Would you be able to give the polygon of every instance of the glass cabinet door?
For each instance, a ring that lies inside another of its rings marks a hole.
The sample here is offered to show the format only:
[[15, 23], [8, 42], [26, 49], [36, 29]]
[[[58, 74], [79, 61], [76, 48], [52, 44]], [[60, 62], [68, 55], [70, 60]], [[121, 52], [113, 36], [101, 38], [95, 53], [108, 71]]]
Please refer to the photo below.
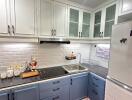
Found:
[[101, 16], [102, 12], [100, 11], [95, 13], [95, 17], [94, 30], [94, 37], [100, 37], [100, 33], [101, 23]]
[[105, 28], [104, 37], [110, 37], [112, 32], [112, 25], [114, 24], [115, 20], [115, 19], [116, 5], [116, 4], [112, 6], [111, 6], [106, 9], [106, 13], [105, 24]]
[[84, 12], [83, 13], [83, 19], [82, 28], [82, 32], [81, 37], [89, 37], [90, 23], [90, 13]]
[[78, 33], [79, 21], [79, 10], [77, 10], [70, 8], [70, 16], [69, 29], [69, 36], [72, 37], [78, 37]]

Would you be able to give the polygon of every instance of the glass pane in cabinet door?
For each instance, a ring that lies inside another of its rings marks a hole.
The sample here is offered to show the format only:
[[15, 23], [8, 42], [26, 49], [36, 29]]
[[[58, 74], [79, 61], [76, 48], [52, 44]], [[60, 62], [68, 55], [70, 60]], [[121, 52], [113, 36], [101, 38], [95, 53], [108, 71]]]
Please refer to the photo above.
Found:
[[105, 25], [105, 32], [104, 37], [110, 37], [112, 32], [112, 26], [114, 23], [114, 21], [110, 21], [112, 22], [106, 22]]
[[73, 22], [79, 22], [79, 11], [74, 9], [70, 9], [70, 21]]
[[84, 12], [83, 13], [83, 22], [84, 24], [88, 24], [89, 26], [90, 22], [90, 13]]
[[115, 5], [108, 7], [106, 10], [106, 21], [113, 20], [115, 19], [116, 6], [117, 5]]
[[72, 37], [78, 37], [78, 23], [74, 23], [70, 22], [69, 29], [69, 35]]
[[95, 24], [101, 23], [101, 11], [100, 11], [96, 13], [95, 14]]
[[96, 25], [94, 27], [94, 37], [100, 37], [100, 24]]
[[90, 26], [88, 25], [83, 25], [82, 30], [82, 37], [89, 37], [89, 30]]

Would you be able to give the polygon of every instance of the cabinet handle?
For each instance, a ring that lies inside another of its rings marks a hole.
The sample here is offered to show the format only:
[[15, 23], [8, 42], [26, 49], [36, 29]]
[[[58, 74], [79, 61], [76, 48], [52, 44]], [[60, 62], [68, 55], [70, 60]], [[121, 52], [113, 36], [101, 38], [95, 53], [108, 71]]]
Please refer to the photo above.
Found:
[[53, 82], [53, 84], [57, 84], [61, 82], [59, 81], [55, 81], [57, 82]]
[[100, 32], [100, 36], [102, 39], [103, 35], [103, 32]]
[[57, 89], [53, 89], [53, 91], [57, 91], [61, 89], [59, 88], [55, 88]]
[[99, 80], [99, 79], [93, 76], [93, 77], [95, 80]]
[[8, 24], [8, 32], [11, 36], [10, 26]]
[[94, 83], [91, 83], [96, 87], [97, 87], [99, 86]]
[[94, 90], [91, 91], [96, 95], [98, 95], [98, 93]]
[[12, 30], [14, 35], [15, 35], [15, 28], [13, 24], [12, 26]]
[[10, 100], [10, 94], [8, 92], [8, 100]]
[[130, 38], [132, 35], [132, 29], [130, 32]]
[[52, 100], [56, 100], [60, 98], [60, 96], [57, 96], [52, 99]]
[[73, 81], [71, 78], [71, 84], [72, 86], [72, 81]]
[[56, 29], [54, 29], [54, 36], [56, 36]]
[[53, 29], [51, 29], [51, 36], [53, 36]]
[[15, 95], [16, 94], [12, 93], [12, 100], [15, 100]]
[[80, 32], [79, 33], [79, 37], [81, 37]]

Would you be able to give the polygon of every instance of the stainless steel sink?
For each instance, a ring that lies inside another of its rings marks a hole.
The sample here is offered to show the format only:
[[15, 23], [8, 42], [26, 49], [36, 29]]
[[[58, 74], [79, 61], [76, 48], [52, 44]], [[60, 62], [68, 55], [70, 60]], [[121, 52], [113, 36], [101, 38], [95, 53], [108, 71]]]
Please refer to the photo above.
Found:
[[78, 72], [87, 71], [89, 69], [87, 68], [86, 68], [78, 64], [73, 64], [71, 65], [64, 65], [63, 68], [69, 73], [74, 73]]

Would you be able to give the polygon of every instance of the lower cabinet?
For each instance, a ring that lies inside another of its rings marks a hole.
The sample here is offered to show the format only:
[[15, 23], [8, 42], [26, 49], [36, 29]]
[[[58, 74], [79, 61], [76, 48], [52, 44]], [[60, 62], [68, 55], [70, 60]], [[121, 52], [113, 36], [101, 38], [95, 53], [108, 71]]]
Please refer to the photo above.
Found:
[[80, 99], [88, 96], [88, 73], [79, 73], [81, 74], [76, 74], [71, 77], [70, 93], [70, 100], [80, 100]]
[[38, 85], [32, 85], [28, 86], [24, 86], [13, 89], [11, 89], [8, 91], [0, 91], [0, 100], [39, 100], [38, 89]]
[[0, 100], [9, 100], [10, 98], [10, 94], [9, 96], [10, 92], [11, 91], [0, 91]]
[[2, 91], [0, 91], [0, 100], [81, 100], [82, 98], [89, 97], [90, 99], [91, 100], [104, 100], [105, 90], [105, 79], [104, 79], [97, 75], [93, 73], [83, 72], [84, 73], [72, 74], [71, 76], [67, 76], [54, 79], [42, 82], [41, 82], [37, 84], [22, 86], [15, 88]]
[[39, 100], [38, 87], [38, 85], [31, 85], [33, 86], [29, 86], [17, 88], [12, 90], [12, 96], [13, 100]]
[[70, 81], [70, 77], [68, 76], [69, 77], [57, 78], [59, 79], [50, 80], [46, 82], [39, 83], [39, 91], [40, 95], [39, 93], [40, 99], [41, 100], [69, 100], [69, 95]]
[[104, 79], [97, 75], [93, 73], [89, 73], [89, 83], [88, 94], [90, 98], [90, 100], [104, 100], [105, 90], [105, 79]]

